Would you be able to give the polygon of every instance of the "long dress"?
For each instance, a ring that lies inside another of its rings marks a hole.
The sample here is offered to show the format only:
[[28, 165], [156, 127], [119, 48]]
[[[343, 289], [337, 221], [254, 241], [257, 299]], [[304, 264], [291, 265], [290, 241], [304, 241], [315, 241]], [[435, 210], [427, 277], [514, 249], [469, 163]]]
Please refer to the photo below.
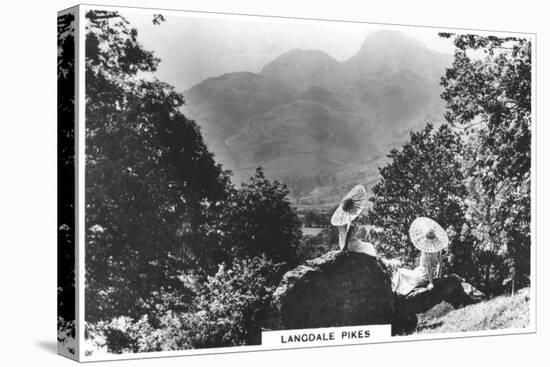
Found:
[[370, 256], [377, 257], [377, 253], [375, 248], [373, 244], [371, 243], [362, 241], [356, 238], [352, 237], [349, 241], [348, 246], [349, 251], [353, 252], [364, 253]]
[[392, 280], [394, 293], [405, 296], [406, 295], [416, 288], [428, 285], [429, 281], [429, 271], [432, 270], [432, 278], [434, 278], [437, 273], [439, 264], [439, 252], [432, 253], [422, 252], [418, 266], [413, 270], [401, 268], [396, 272]]

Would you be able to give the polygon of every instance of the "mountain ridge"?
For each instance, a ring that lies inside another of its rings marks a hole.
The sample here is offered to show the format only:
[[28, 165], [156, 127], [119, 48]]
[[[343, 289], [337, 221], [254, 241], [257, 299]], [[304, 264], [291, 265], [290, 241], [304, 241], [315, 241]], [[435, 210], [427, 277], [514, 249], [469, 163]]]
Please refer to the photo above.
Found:
[[355, 55], [341, 62], [320, 50], [293, 49], [280, 55], [264, 66], [259, 73], [244, 72], [230, 73], [207, 79], [186, 91], [184, 113], [197, 121], [202, 128], [205, 141], [219, 162], [234, 172], [234, 182], [246, 181], [256, 166], [262, 166], [269, 178], [282, 180], [288, 185], [295, 204], [314, 205], [334, 205], [344, 192], [356, 183], [364, 183], [370, 186], [377, 180], [378, 168], [387, 162], [386, 154], [406, 141], [409, 132], [420, 128], [428, 122], [437, 123], [443, 119], [444, 108], [439, 80], [452, 59], [428, 48], [419, 41], [396, 31], [380, 31], [369, 34]]

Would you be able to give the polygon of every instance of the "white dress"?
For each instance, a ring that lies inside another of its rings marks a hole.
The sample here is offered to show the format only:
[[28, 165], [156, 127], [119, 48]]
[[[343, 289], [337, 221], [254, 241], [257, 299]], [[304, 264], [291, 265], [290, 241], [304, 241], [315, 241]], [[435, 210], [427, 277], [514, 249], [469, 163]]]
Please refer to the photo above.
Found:
[[399, 269], [394, 276], [392, 281], [393, 285], [393, 292], [397, 294], [405, 296], [406, 295], [416, 288], [427, 286], [429, 282], [429, 271], [432, 271], [432, 278], [435, 278], [438, 271], [439, 263], [439, 252], [432, 253], [422, 252], [418, 266], [413, 270], [402, 268]]
[[376, 249], [372, 243], [366, 242], [359, 240], [356, 238], [351, 238], [348, 244], [348, 249], [353, 252], [364, 253], [370, 256], [377, 257]]

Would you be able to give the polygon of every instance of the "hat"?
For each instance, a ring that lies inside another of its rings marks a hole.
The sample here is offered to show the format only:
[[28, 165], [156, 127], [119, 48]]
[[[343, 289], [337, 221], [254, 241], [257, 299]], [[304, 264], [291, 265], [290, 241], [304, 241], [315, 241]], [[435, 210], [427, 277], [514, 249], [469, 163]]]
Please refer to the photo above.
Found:
[[360, 215], [364, 208], [366, 204], [366, 189], [361, 185], [357, 185], [343, 198], [340, 204], [337, 208], [333, 214], [331, 218], [331, 224], [335, 226], [339, 226], [348, 225], [356, 218]]
[[448, 246], [449, 239], [445, 231], [438, 223], [431, 219], [426, 217], [418, 217], [412, 223], [409, 230], [409, 236], [414, 246], [421, 251], [430, 253], [439, 251]]

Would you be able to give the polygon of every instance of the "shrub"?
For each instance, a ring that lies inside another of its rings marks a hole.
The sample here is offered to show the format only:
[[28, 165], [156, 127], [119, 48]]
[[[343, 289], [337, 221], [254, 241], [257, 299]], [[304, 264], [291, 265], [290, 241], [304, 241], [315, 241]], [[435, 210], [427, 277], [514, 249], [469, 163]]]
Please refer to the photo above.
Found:
[[157, 327], [153, 327], [150, 319], [146, 314], [137, 320], [126, 316], [115, 318], [110, 321], [101, 321], [94, 324], [88, 323], [86, 326], [86, 337], [89, 343], [86, 353], [90, 354], [95, 351], [104, 349], [111, 353], [127, 353], [148, 352], [189, 349], [188, 334], [181, 316], [169, 311], [159, 319]]
[[[86, 324], [86, 338], [94, 344], [89, 346], [89, 352], [105, 349], [112, 353], [145, 352], [242, 345], [260, 344], [261, 327], [269, 324], [270, 305], [273, 293], [281, 277], [281, 265], [274, 263], [264, 257], [237, 259], [229, 266], [224, 263], [220, 264], [216, 273], [203, 279], [195, 275], [194, 280], [195, 294], [192, 303], [186, 311], [178, 312], [173, 311], [173, 304], [167, 309], [163, 303], [155, 311], [136, 319], [125, 316], [115, 318], [109, 321], [102, 321]], [[169, 294], [159, 298], [173, 301]]]
[[236, 260], [230, 267], [221, 263], [215, 275], [209, 276], [198, 292], [195, 301], [195, 306], [198, 312], [191, 314], [185, 314], [183, 318], [188, 327], [190, 343], [194, 348], [209, 347], [216, 347], [251, 344], [259, 344], [261, 327], [268, 323], [269, 307], [273, 293], [281, 277], [281, 264], [275, 264], [264, 257], [247, 258]]

